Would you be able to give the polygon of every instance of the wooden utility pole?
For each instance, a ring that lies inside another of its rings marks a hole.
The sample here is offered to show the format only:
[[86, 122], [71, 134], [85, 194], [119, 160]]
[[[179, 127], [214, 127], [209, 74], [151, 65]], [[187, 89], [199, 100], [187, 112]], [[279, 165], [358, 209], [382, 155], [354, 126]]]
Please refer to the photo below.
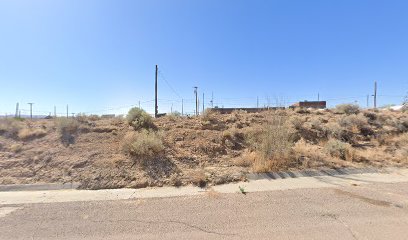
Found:
[[35, 103], [28, 103], [30, 106], [30, 119], [32, 119], [32, 105]]
[[140, 99], [138, 102], [138, 108], [141, 109]]
[[197, 117], [198, 115], [198, 87], [194, 87], [195, 90], [194, 90], [196, 101], [196, 108], [195, 113]]
[[181, 113], [182, 117], [184, 114], [184, 109], [183, 98], [182, 100]]
[[19, 108], [19, 103], [16, 103], [16, 107], [15, 118], [19, 117], [18, 116]]
[[320, 101], [320, 94], [318, 92], [318, 101]]
[[155, 118], [159, 117], [158, 116], [158, 65], [156, 65], [155, 74]]
[[374, 98], [374, 109], [378, 108], [377, 107], [377, 81], [375, 81], [374, 88], [374, 96], [373, 94]]
[[66, 108], [66, 116], [68, 119], [69, 115], [69, 107], [67, 103]]
[[259, 97], [257, 97], [257, 108], [259, 108]]

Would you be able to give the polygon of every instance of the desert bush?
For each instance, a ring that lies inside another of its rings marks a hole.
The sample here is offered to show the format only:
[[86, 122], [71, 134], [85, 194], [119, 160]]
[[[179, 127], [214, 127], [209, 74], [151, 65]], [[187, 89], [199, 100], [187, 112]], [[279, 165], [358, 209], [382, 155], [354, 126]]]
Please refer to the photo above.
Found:
[[186, 180], [194, 185], [198, 186], [199, 187], [204, 188], [207, 184], [207, 178], [205, 174], [205, 171], [201, 169], [193, 171], [185, 173], [187, 179]]
[[2, 135], [6, 137], [14, 138], [18, 136], [19, 131], [23, 128], [23, 124], [22, 126], [21, 121], [13, 119], [3, 119], [1, 120], [0, 121], [0, 135]]
[[340, 104], [335, 107], [335, 111], [336, 113], [345, 114], [358, 114], [360, 111], [360, 107], [358, 105], [352, 104]]
[[133, 156], [137, 160], [143, 162], [161, 154], [164, 150], [164, 145], [162, 139], [161, 133], [156, 132], [148, 130], [144, 130], [137, 132], [130, 132], [126, 134], [122, 143], [122, 149], [124, 153]]
[[334, 139], [330, 139], [325, 145], [324, 149], [326, 153], [333, 157], [337, 157], [344, 160], [352, 160], [353, 158], [353, 152], [352, 147], [350, 144]]
[[339, 123], [335, 122], [330, 122], [323, 126], [323, 130], [328, 138], [334, 138], [343, 141], [347, 142], [351, 142], [353, 138], [353, 133], [349, 131], [348, 131], [339, 125]]
[[74, 141], [74, 136], [77, 132], [79, 128], [80, 124], [76, 119], [70, 118], [57, 118], [55, 122], [56, 127], [62, 141], [64, 145], [68, 145], [73, 143]]
[[18, 134], [18, 138], [22, 140], [30, 140], [32, 139], [44, 137], [46, 135], [46, 131], [43, 129], [36, 129], [24, 128], [20, 130]]
[[154, 129], [156, 128], [153, 122], [153, 118], [145, 111], [142, 109], [136, 107], [131, 109], [130, 109], [126, 117], [127, 123], [131, 126], [136, 130], [145, 129]]
[[358, 129], [361, 129], [368, 126], [368, 122], [366, 117], [363, 115], [359, 114], [357, 115], [352, 115], [342, 116], [338, 121], [339, 125], [350, 129], [354, 127]]
[[271, 117], [268, 123], [251, 131], [247, 140], [251, 148], [257, 152], [259, 158], [254, 161], [253, 169], [257, 172], [262, 172], [278, 168], [284, 167], [290, 164], [292, 159], [291, 157], [292, 149], [294, 142], [294, 132], [286, 120], [286, 117], [276, 115]]

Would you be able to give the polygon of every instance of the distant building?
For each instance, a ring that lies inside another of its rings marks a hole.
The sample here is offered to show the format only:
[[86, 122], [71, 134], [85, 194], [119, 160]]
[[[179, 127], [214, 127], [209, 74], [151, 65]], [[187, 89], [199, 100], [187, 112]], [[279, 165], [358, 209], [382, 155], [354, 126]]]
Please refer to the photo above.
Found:
[[321, 109], [325, 109], [326, 107], [326, 101], [304, 101], [293, 104], [289, 107], [294, 108], [310, 108]]
[[217, 112], [223, 114], [229, 114], [233, 112], [234, 111], [245, 111], [248, 113], [253, 113], [270, 110], [285, 109], [284, 107], [278, 107], [254, 108], [222, 108], [217, 107], [213, 108], [208, 109], [213, 112]]

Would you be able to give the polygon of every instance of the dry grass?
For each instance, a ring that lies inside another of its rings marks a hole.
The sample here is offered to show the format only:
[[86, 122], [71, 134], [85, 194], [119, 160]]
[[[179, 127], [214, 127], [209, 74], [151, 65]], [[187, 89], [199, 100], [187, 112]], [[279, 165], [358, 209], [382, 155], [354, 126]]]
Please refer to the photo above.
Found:
[[249, 140], [251, 146], [256, 152], [258, 157], [253, 164], [253, 168], [255, 172], [263, 172], [273, 170], [279, 168], [286, 167], [293, 162], [292, 147], [294, 144], [294, 132], [287, 121], [287, 117], [273, 114], [269, 118], [268, 123], [263, 125], [259, 128], [255, 129], [250, 135]]
[[0, 122], [0, 135], [2, 135], [6, 137], [14, 138], [18, 136], [19, 131], [23, 128], [23, 125], [21, 121], [14, 119], [1, 119]]
[[352, 104], [339, 104], [341, 105], [337, 105], [334, 111], [337, 113], [342, 114], [358, 114], [360, 111], [360, 107], [358, 105]]
[[199, 170], [194, 170], [187, 173], [185, 177], [186, 177], [187, 182], [200, 187], [203, 188], [207, 185], [207, 178], [205, 174], [205, 171], [201, 169], [197, 169]]
[[162, 154], [165, 148], [163, 143], [161, 134], [151, 131], [143, 130], [139, 132], [128, 132], [125, 136], [122, 143], [122, 149], [124, 153], [132, 156], [136, 160], [141, 162], [145, 162], [145, 161], [153, 158], [158, 156]]
[[18, 138], [25, 141], [30, 140], [37, 138], [45, 137], [44, 136], [48, 133], [43, 129], [36, 129], [24, 128], [20, 130], [18, 134]]
[[10, 150], [15, 153], [18, 153], [22, 151], [23, 147], [21, 144], [15, 143], [17, 144], [13, 144], [10, 146]]
[[333, 157], [336, 157], [345, 160], [352, 161], [354, 156], [354, 152], [350, 144], [334, 139], [330, 139], [325, 145], [324, 149], [326, 153]]
[[76, 134], [80, 125], [80, 124], [76, 119], [70, 118], [58, 118], [55, 120], [55, 124], [61, 140], [64, 145], [68, 145], [74, 143], [75, 138], [75, 134]]

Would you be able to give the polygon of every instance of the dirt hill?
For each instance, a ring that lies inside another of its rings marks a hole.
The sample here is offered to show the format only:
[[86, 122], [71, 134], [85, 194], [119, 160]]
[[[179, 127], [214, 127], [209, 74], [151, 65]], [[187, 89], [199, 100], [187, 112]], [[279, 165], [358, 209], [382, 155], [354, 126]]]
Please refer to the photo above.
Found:
[[376, 166], [408, 166], [408, 113], [388, 111], [364, 111], [348, 106], [330, 110], [281, 110], [250, 113], [239, 111], [223, 115], [207, 111], [200, 117], [183, 117], [172, 115], [153, 120], [153, 124], [146, 130], [133, 128], [124, 118], [103, 119], [93, 116], [81, 116], [74, 119], [23, 120], [7, 119], [0, 120], [0, 184], [80, 182], [81, 188], [90, 189], [131, 187], [136, 188], [152, 186], [195, 184], [201, 186], [243, 180], [247, 172], [259, 172], [278, 170], [351, 166], [355, 167]]

